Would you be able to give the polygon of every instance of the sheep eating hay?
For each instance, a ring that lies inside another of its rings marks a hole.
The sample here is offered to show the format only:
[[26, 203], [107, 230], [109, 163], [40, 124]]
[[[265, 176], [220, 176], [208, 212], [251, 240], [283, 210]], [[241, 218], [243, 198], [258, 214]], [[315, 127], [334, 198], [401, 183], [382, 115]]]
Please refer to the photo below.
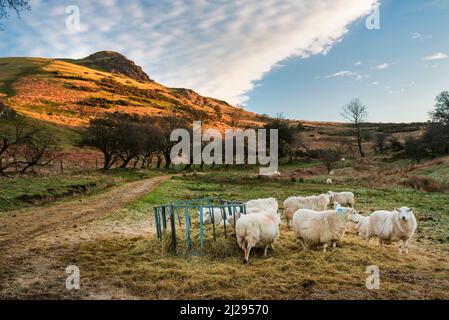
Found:
[[392, 212], [388, 211], [376, 211], [370, 216], [367, 230], [365, 236], [367, 246], [371, 238], [375, 236], [379, 238], [379, 242], [382, 249], [384, 243], [398, 242], [399, 253], [402, 253], [401, 240], [403, 243], [407, 255], [409, 251], [409, 241], [413, 236], [417, 228], [417, 222], [413, 210], [407, 207], [403, 207]]
[[236, 233], [238, 246], [243, 250], [244, 261], [246, 264], [249, 260], [249, 255], [252, 248], [265, 247], [264, 255], [266, 255], [269, 245], [273, 250], [273, 243], [279, 238], [279, 231], [280, 217], [277, 212], [267, 211], [242, 216], [236, 223]]
[[322, 211], [326, 210], [328, 206], [330, 201], [328, 195], [323, 194], [319, 196], [299, 197], [290, 197], [284, 201], [284, 214], [286, 217], [288, 222], [288, 226], [290, 226], [294, 215], [297, 210], [302, 209], [308, 209], [316, 211]]

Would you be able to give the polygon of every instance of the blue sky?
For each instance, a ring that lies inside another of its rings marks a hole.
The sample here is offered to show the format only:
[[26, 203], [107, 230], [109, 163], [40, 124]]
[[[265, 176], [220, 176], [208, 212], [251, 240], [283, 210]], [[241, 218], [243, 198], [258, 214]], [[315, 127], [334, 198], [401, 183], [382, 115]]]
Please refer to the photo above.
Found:
[[[142, 0], [121, 1], [117, 0], [32, 0], [32, 11], [24, 14], [20, 21], [14, 17], [4, 23], [4, 31], [0, 32], [0, 56], [27, 56], [80, 58], [101, 50], [113, 50], [121, 52], [144, 67], [153, 79], [168, 86], [192, 88], [202, 94], [241, 104], [251, 111], [273, 115], [283, 111], [288, 118], [327, 121], [341, 121], [340, 110], [352, 97], [359, 97], [369, 108], [371, 121], [394, 122], [425, 121], [434, 99], [440, 91], [449, 89], [449, 0], [263, 0], [174, 0], [170, 1]], [[66, 20], [69, 15], [66, 10], [69, 5], [78, 6], [80, 13], [80, 26], [74, 30], [67, 27]], [[380, 30], [368, 30], [365, 25], [366, 18], [380, 2]]]

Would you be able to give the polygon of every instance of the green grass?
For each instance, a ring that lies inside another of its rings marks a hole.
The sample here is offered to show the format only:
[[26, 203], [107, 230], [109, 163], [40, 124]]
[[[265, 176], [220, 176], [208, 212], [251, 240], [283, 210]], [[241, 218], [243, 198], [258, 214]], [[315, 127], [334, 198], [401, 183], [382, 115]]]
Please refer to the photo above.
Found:
[[111, 186], [156, 176], [163, 172], [118, 169], [115, 169], [107, 172], [99, 171], [95, 172], [89, 171], [75, 173], [62, 175], [40, 176], [18, 176], [14, 178], [4, 178], [0, 177], [0, 213], [49, 203], [66, 198], [88, 194], [101, 191]]

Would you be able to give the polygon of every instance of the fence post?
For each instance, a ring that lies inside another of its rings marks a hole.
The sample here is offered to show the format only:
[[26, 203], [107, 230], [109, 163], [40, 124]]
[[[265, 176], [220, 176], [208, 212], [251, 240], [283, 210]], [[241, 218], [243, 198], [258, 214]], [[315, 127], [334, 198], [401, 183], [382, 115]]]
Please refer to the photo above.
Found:
[[200, 245], [202, 250], [204, 247], [204, 223], [203, 208], [204, 207], [200, 206]]
[[164, 235], [166, 230], [167, 229], [166, 220], [166, 208], [164, 205], [162, 208], [162, 223], [164, 231]]
[[98, 170], [98, 159], [96, 159], [95, 170]]
[[172, 235], [172, 241], [173, 251], [176, 255], [177, 251], [177, 245], [176, 230], [175, 215], [174, 211], [174, 207], [172, 204], [170, 207], [170, 215], [169, 213], [171, 231]]
[[63, 161], [61, 158], [60, 163], [61, 173], [64, 173], [64, 168]]
[[213, 207], [211, 206], [209, 206], [209, 214], [211, 217], [213, 231], [213, 235], [214, 241], [216, 241], [216, 237], [215, 220], [215, 212]]
[[186, 238], [188, 250], [192, 249], [191, 248], [190, 231], [190, 219], [189, 208], [187, 207], [185, 208], [186, 224]]
[[182, 228], [181, 218], [180, 213], [180, 209], [177, 205], [176, 210], [177, 215], [180, 228]]
[[162, 234], [160, 226], [159, 208], [158, 207], [154, 207], [154, 212], [156, 227], [157, 236], [159, 240], [162, 240]]

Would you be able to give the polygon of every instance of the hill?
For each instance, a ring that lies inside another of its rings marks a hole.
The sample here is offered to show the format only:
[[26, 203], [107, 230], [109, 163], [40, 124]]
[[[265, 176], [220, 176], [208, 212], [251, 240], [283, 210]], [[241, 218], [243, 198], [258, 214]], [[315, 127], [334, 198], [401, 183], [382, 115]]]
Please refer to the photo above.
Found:
[[73, 128], [85, 126], [93, 118], [115, 111], [141, 115], [173, 115], [192, 120], [201, 120], [205, 123], [220, 127], [226, 127], [236, 122], [241, 126], [261, 125], [263, 117], [232, 106], [226, 102], [202, 96], [191, 90], [182, 88], [169, 88], [154, 81], [140, 68], [120, 54], [112, 52], [100, 52], [80, 60], [29, 58], [0, 58], [0, 99], [3, 98], [3, 103], [26, 117]]

